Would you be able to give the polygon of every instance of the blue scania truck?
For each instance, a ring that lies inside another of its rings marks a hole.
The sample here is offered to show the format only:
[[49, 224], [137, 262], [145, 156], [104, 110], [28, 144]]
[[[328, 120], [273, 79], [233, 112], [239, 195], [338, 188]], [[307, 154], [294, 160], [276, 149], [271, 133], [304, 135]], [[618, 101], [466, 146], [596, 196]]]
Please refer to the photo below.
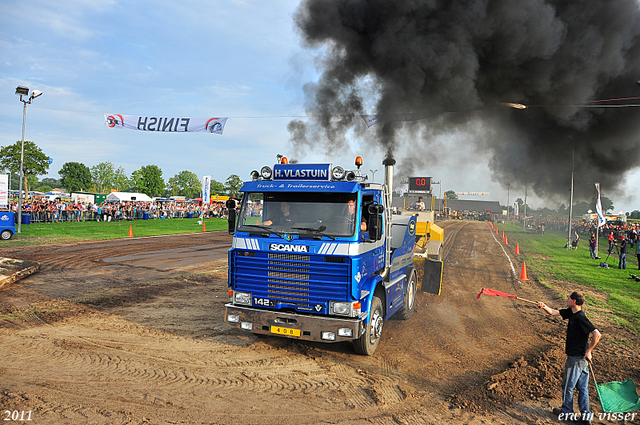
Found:
[[363, 160], [358, 156], [355, 171], [330, 164], [289, 164], [285, 157], [272, 167], [266, 166], [251, 173], [251, 180], [242, 185], [243, 198], [228, 259], [229, 301], [226, 305], [225, 322], [249, 332], [313, 341], [330, 342], [352, 341], [355, 352], [365, 355], [373, 354], [381, 338], [384, 322], [393, 316], [406, 320], [413, 314], [417, 288], [417, 275], [413, 262], [417, 218], [413, 216], [393, 215], [391, 205], [394, 161], [391, 157], [384, 160], [385, 184], [370, 183], [359, 171]]

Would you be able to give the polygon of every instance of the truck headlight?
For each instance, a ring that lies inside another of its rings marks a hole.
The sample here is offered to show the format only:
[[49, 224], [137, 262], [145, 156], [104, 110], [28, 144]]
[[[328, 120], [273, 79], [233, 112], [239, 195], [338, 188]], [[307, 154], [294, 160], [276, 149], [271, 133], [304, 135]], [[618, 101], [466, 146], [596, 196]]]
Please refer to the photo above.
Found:
[[227, 321], [229, 322], [238, 323], [239, 321], [239, 315], [231, 314], [230, 313], [227, 317]]
[[251, 293], [238, 292], [234, 292], [234, 302], [235, 304], [246, 305], [250, 305], [252, 304], [251, 299], [252, 298]]
[[351, 337], [353, 336], [353, 332], [351, 328], [339, 328], [338, 331], [338, 336], [345, 337]]
[[339, 315], [344, 316], [352, 317], [356, 317], [360, 314], [361, 304], [360, 302], [341, 302], [329, 301], [329, 314]]
[[335, 341], [336, 339], [336, 333], [334, 332], [323, 331], [321, 334], [321, 338], [324, 340]]
[[350, 315], [351, 307], [351, 303], [345, 302], [330, 302], [330, 314], [342, 315], [346, 316]]

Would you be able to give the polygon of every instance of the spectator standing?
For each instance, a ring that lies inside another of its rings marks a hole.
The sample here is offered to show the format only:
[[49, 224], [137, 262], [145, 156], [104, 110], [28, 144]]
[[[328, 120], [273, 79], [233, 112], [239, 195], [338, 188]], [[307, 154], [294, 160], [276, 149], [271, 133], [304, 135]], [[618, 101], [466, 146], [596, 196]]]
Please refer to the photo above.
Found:
[[575, 231], [573, 237], [572, 245], [571, 245], [573, 249], [577, 251], [577, 248], [579, 240], [579, 236], [577, 232], [578, 231]]
[[635, 245], [636, 249], [637, 250], [635, 250], [638, 263], [638, 270], [640, 270], [640, 240], [638, 237], [638, 235], [636, 235]]
[[[568, 321], [565, 349], [567, 356], [562, 382], [562, 389], [563, 403], [561, 408], [554, 408], [553, 413], [559, 416], [573, 413], [574, 397], [574, 388], [579, 390], [578, 403], [583, 423], [590, 423], [592, 416], [589, 407], [588, 385], [589, 381], [589, 369], [588, 365], [592, 360], [592, 351], [598, 343], [602, 335], [586, 316], [582, 309], [585, 298], [580, 292], [573, 292], [568, 297], [566, 301], [568, 308], [559, 310], [550, 308], [544, 302], [539, 302], [537, 306], [553, 316], [559, 316]], [[591, 335], [591, 343], [588, 342]]]
[[589, 240], [589, 245], [591, 257], [591, 259], [596, 259], [596, 239], [593, 233], [590, 237]]
[[623, 235], [619, 238], [621, 238], [621, 242], [619, 246], [620, 248], [619, 264], [618, 268], [621, 269], [626, 269], [626, 255], [628, 252], [628, 244], [626, 239], [624, 235]]
[[608, 253], [611, 254], [611, 253], [613, 250], [613, 249], [615, 242], [613, 231], [611, 231], [608, 237], [609, 245]]

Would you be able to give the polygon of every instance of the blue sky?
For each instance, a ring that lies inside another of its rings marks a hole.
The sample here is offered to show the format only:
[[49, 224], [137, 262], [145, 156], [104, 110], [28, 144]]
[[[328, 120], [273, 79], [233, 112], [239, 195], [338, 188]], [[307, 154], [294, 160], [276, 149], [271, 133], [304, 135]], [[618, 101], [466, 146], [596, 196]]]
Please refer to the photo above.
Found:
[[[276, 154], [292, 155], [287, 124], [294, 118], [304, 119], [303, 84], [317, 80], [319, 73], [314, 60], [316, 52], [304, 48], [294, 28], [293, 15], [299, 0], [154, 1], [70, 0], [63, 2], [31, 0], [3, 0], [0, 5], [0, 146], [10, 145], [21, 138], [22, 104], [14, 93], [16, 86], [22, 85], [45, 92], [27, 109], [26, 140], [32, 140], [54, 160], [47, 176], [58, 177], [57, 172], [65, 162], [80, 162], [90, 167], [104, 161], [123, 167], [128, 174], [144, 165], [154, 164], [161, 168], [165, 180], [185, 169], [223, 182], [231, 173], [247, 179], [250, 171], [274, 163]], [[461, 150], [459, 144], [443, 140], [432, 160], [426, 161], [421, 174], [442, 181], [442, 188], [435, 186], [435, 194], [452, 189], [457, 191], [492, 192], [490, 197], [464, 197], [470, 199], [499, 200], [503, 205], [507, 203], [507, 189], [491, 181], [487, 155], [474, 149]], [[104, 114], [196, 117], [229, 116], [223, 136], [204, 133], [160, 133], [113, 129], [104, 125]], [[353, 139], [350, 152], [336, 152], [330, 155], [312, 154], [298, 159], [351, 166], [355, 154], [364, 156], [364, 171], [377, 170], [375, 181], [382, 180], [382, 154]], [[613, 198], [616, 211], [640, 209], [640, 199], [634, 197], [640, 184], [640, 173], [637, 169], [627, 180], [629, 198]], [[524, 198], [524, 190], [512, 188], [509, 195], [511, 203], [518, 197]], [[536, 208], [545, 204], [529, 192], [529, 205]], [[469, 164], [463, 174], [453, 166], [462, 160]]]

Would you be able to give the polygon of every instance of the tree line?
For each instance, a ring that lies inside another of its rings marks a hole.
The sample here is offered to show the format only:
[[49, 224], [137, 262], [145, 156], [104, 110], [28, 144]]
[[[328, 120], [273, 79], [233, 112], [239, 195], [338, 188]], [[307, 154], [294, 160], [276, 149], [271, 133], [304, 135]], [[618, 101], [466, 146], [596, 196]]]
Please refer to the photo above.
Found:
[[[190, 198], [194, 198], [201, 194], [201, 179], [194, 173], [186, 170], [182, 171], [165, 181], [162, 175], [162, 171], [157, 165], [146, 165], [134, 171], [128, 177], [123, 167], [116, 167], [113, 163], [106, 161], [90, 167], [78, 162], [66, 162], [58, 172], [60, 179], [46, 178], [39, 182], [38, 177], [47, 173], [50, 165], [49, 158], [34, 142], [24, 141], [24, 159], [23, 164], [24, 176], [23, 187], [26, 193], [30, 190], [37, 190], [43, 192], [47, 192], [57, 187], [61, 186], [69, 192], [109, 193], [111, 190], [142, 193], [152, 197], [173, 196], [184, 196]], [[13, 175], [19, 174], [20, 166], [21, 140], [14, 144], [0, 148], [0, 170], [8, 171]], [[232, 174], [223, 182], [211, 179], [211, 194], [219, 194], [236, 195], [243, 183], [238, 175]], [[19, 189], [19, 183], [18, 179], [12, 179], [10, 191]]]

